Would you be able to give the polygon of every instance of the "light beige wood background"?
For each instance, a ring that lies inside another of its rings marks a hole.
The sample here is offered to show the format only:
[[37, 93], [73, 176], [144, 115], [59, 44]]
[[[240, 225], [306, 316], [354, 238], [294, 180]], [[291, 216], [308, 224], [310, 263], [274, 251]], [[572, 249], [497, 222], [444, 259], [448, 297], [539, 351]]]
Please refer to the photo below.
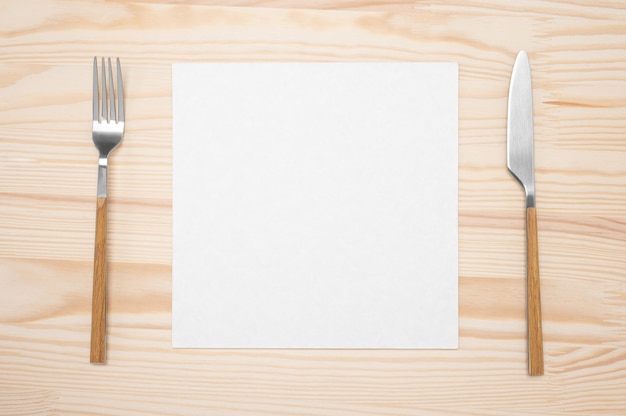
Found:
[[[437, 1], [277, 0], [137, 0], [97, 1], [63, 0], [13, 1], [0, 1], [0, 415], [626, 415], [626, 1], [604, 0], [504, 2], [500, 0]], [[460, 346], [458, 351], [175, 350], [171, 349], [171, 63], [185, 61], [259, 61], [457, 61], [460, 66], [459, 156]], [[506, 170], [505, 138], [508, 83], [515, 55], [521, 48], [528, 51], [533, 69], [539, 233], [544, 321], [546, 376], [533, 378], [526, 376], [524, 200], [522, 191]], [[111, 158], [109, 198], [109, 322], [108, 365], [88, 365], [90, 308], [95, 210], [96, 152], [91, 141], [91, 68], [93, 56], [120, 56], [124, 71], [128, 122], [124, 142]]]

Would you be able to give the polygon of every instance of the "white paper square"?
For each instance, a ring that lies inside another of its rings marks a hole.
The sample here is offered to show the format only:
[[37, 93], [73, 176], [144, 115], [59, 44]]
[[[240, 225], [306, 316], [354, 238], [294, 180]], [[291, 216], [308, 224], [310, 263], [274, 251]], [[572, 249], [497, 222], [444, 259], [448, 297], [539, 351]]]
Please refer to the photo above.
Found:
[[457, 183], [458, 67], [456, 63], [210, 63], [173, 64], [173, 347], [216, 348], [458, 348], [458, 280]]

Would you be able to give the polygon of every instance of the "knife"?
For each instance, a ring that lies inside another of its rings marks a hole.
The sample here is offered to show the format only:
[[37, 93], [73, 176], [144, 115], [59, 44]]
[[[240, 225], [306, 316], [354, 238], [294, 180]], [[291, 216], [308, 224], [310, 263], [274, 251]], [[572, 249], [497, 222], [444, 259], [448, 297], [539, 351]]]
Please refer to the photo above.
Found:
[[529, 375], [544, 375], [543, 343], [541, 315], [540, 286], [538, 251], [537, 226], [534, 171], [532, 90], [530, 66], [526, 51], [520, 51], [516, 59], [512, 73], [509, 90], [507, 136], [507, 163], [509, 171], [519, 182], [525, 190], [526, 198], [527, 265], [527, 315], [528, 337], [528, 367]]

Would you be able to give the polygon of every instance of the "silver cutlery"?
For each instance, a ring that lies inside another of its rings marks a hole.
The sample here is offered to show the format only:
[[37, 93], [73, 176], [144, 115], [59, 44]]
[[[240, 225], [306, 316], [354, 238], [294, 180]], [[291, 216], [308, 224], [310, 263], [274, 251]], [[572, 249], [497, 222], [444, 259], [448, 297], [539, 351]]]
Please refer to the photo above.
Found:
[[520, 51], [516, 59], [512, 73], [509, 92], [507, 135], [507, 161], [508, 169], [524, 188], [526, 196], [527, 265], [527, 316], [528, 338], [528, 370], [530, 375], [544, 375], [544, 365], [540, 289], [537, 229], [534, 166], [534, 151], [532, 92], [530, 64], [526, 52]]
[[117, 58], [117, 112], [115, 101], [115, 92], [111, 59], [108, 58], [108, 68], [103, 57], [101, 67], [102, 75], [99, 89], [98, 76], [98, 60], [94, 57], [93, 66], [93, 121], [92, 136], [95, 146], [99, 153], [98, 165], [96, 222], [95, 239], [91, 333], [90, 363], [104, 363], [106, 352], [106, 249], [107, 227], [107, 176], [108, 156], [121, 142], [124, 132], [124, 97], [120, 62]]

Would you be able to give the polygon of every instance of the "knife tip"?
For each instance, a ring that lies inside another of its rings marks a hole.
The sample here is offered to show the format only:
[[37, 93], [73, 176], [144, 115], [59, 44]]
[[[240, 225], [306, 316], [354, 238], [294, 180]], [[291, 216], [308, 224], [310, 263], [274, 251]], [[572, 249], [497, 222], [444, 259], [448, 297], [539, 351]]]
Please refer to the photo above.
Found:
[[527, 51], [521, 50], [518, 54], [515, 61], [514, 66], [514, 72], [525, 71], [529, 72], [530, 74], [530, 64], [528, 56], [526, 52]]

